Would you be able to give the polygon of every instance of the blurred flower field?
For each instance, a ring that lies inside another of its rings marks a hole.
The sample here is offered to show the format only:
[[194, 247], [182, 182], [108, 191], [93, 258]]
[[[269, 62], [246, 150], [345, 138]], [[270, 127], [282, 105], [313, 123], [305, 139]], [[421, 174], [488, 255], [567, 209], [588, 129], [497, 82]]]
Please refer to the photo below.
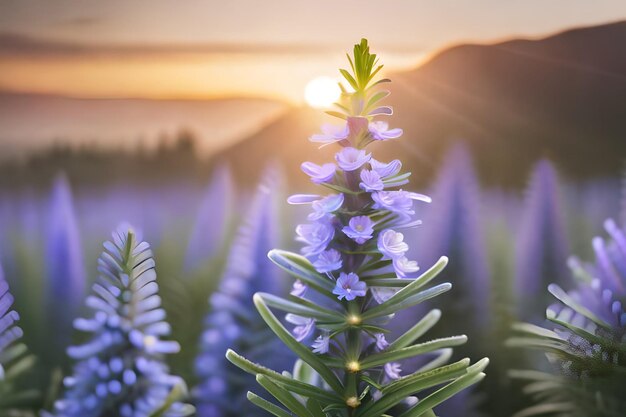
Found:
[[[172, 330], [169, 339], [179, 342], [181, 351], [167, 356], [170, 372], [184, 380], [200, 416], [239, 415], [247, 390], [254, 379], [246, 383], [223, 358], [226, 348], [236, 346], [261, 363], [289, 369], [289, 352], [278, 354], [280, 342], [263, 346], [263, 328], [252, 305], [251, 295], [259, 290], [288, 294], [289, 280], [265, 260], [268, 249], [296, 247], [289, 233], [305, 214], [286, 209], [286, 182], [278, 166], [270, 166], [260, 178], [257, 190], [238, 189], [226, 166], [217, 167], [206, 188], [184, 184], [136, 188], [116, 186], [96, 192], [72, 188], [67, 178], [60, 174], [46, 192], [4, 193], [0, 199], [0, 257], [4, 273], [14, 297], [24, 344], [36, 359], [34, 366], [17, 380], [18, 387], [40, 392], [26, 407], [52, 409], [52, 400], [60, 390], [60, 379], [70, 371], [66, 348], [84, 341], [84, 335], [72, 330], [71, 321], [86, 314], [85, 299], [97, 275], [97, 261], [103, 243], [121, 222], [128, 222], [153, 249], [160, 297]], [[543, 325], [545, 308], [552, 302], [546, 287], [554, 282], [566, 289], [573, 287], [572, 275], [566, 264], [571, 253], [586, 261], [593, 261], [592, 237], [603, 234], [603, 221], [609, 217], [621, 222], [622, 196], [620, 176], [583, 183], [571, 183], [560, 179], [556, 168], [547, 160], [537, 163], [524, 190], [482, 189], [474, 175], [471, 156], [461, 144], [449, 151], [435, 181], [424, 192], [434, 198], [432, 203], [419, 208], [418, 216], [424, 224], [405, 233], [412, 255], [423, 269], [433, 264], [441, 253], [451, 258], [443, 276], [455, 287], [436, 304], [445, 313], [434, 334], [469, 334], [472, 343], [455, 354], [458, 358], [480, 354], [491, 356], [490, 375], [482, 384], [441, 406], [441, 415], [508, 415], [528, 402], [510, 371], [538, 363], [547, 366], [541, 358], [504, 345], [514, 322], [524, 320]], [[424, 306], [400, 313], [407, 321], [416, 320]], [[249, 409], [246, 415], [260, 412]]]

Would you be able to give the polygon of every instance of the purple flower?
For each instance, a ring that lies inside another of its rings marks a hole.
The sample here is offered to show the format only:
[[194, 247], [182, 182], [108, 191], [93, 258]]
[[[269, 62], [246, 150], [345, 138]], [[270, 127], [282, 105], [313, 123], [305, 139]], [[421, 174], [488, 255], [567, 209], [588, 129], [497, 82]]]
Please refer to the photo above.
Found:
[[311, 204], [316, 201], [323, 197], [319, 196], [321, 195], [305, 194], [295, 194], [290, 196], [287, 200], [288, 204], [295, 205]]
[[200, 267], [219, 253], [226, 239], [229, 229], [229, 224], [234, 211], [235, 187], [231, 172], [228, 166], [222, 165], [215, 169], [198, 208], [193, 229], [190, 236], [185, 257], [185, 269], [190, 272]]
[[374, 224], [371, 219], [367, 216], [357, 216], [351, 218], [348, 225], [341, 230], [349, 237], [359, 244], [362, 244], [373, 237], [374, 230], [373, 228]]
[[312, 203], [313, 213], [309, 214], [308, 220], [314, 221], [322, 218], [340, 209], [343, 204], [344, 200], [344, 194], [333, 194], [327, 196]]
[[314, 353], [323, 354], [327, 353], [329, 351], [330, 341], [330, 337], [329, 332], [325, 331], [319, 336], [318, 336], [312, 345]]
[[335, 174], [336, 168], [335, 164], [331, 163], [327, 163], [322, 165], [318, 165], [314, 163], [310, 162], [305, 162], [301, 164], [301, 168], [304, 173], [311, 177], [311, 181], [319, 184], [328, 182], [332, 180]]
[[319, 221], [309, 224], [301, 224], [296, 227], [297, 239], [299, 241], [308, 244], [302, 249], [302, 253], [307, 256], [316, 255], [324, 251], [333, 238], [335, 230], [330, 223]]
[[301, 280], [297, 280], [293, 283], [292, 287], [292, 291], [291, 289], [290, 295], [301, 298], [302, 297], [303, 297], [306, 292], [308, 288], [308, 286], [300, 281]]
[[321, 273], [326, 273], [334, 271], [340, 269], [342, 266], [342, 260], [340, 252], [334, 249], [330, 249], [321, 253], [313, 264], [316, 270]]
[[366, 294], [367, 286], [365, 282], [360, 281], [358, 275], [354, 273], [347, 274], [342, 272], [339, 277], [333, 290], [333, 294], [338, 295], [338, 299], [340, 300], [344, 298], [348, 301], [354, 300], [357, 297], [364, 297]]
[[431, 202], [430, 198], [421, 194], [401, 190], [397, 191], [379, 191], [371, 194], [374, 201], [373, 209], [383, 209], [391, 211], [405, 217], [409, 217], [415, 213], [412, 207], [413, 205], [413, 200], [417, 200], [425, 202]]
[[399, 258], [393, 259], [393, 266], [396, 273], [399, 277], [405, 278], [407, 275], [418, 271], [419, 267], [416, 261], [409, 260], [405, 255]]
[[517, 238], [516, 257], [516, 292], [527, 299], [536, 299], [536, 295], [552, 281], [562, 285], [568, 281], [568, 272], [565, 266], [569, 250], [564, 215], [562, 205], [558, 175], [551, 163], [546, 160], [542, 160], [535, 166], [529, 186]]
[[391, 362], [384, 365], [384, 370], [385, 374], [388, 378], [392, 380], [399, 379], [400, 377], [401, 369], [400, 364], [395, 362]]
[[285, 317], [286, 321], [296, 326], [292, 331], [295, 338], [299, 343], [308, 337], [314, 329], [314, 323], [315, 323], [313, 319], [300, 316], [289, 313]]
[[378, 248], [381, 253], [390, 259], [396, 259], [404, 256], [409, 249], [408, 244], [404, 242], [404, 236], [403, 234], [390, 229], [386, 229], [379, 234], [378, 241]]
[[401, 171], [402, 165], [401, 161], [396, 159], [388, 163], [379, 162], [372, 157], [369, 162], [371, 168], [379, 174], [381, 178], [391, 177], [397, 175]]
[[325, 124], [321, 126], [322, 133], [313, 135], [308, 139], [312, 142], [321, 143], [325, 145], [334, 143], [343, 140], [347, 138], [349, 134], [349, 129], [347, 125], [343, 126], [338, 126], [329, 124]]
[[399, 128], [388, 129], [388, 123], [381, 121], [377, 121], [369, 123], [369, 131], [373, 139], [383, 141], [391, 139], [397, 139], [403, 134], [403, 130]]
[[365, 169], [361, 171], [360, 176], [361, 179], [360, 188], [368, 192], [376, 191], [380, 191], [384, 189], [384, 185], [380, 175], [375, 171]]
[[377, 333], [373, 336], [375, 336], [377, 349], [381, 351], [386, 349], [389, 345], [388, 341], [386, 339], [384, 334], [382, 333]]
[[344, 148], [335, 155], [335, 158], [340, 168], [346, 171], [353, 171], [358, 169], [370, 160], [371, 154], [367, 154], [365, 150], [361, 150], [351, 147]]

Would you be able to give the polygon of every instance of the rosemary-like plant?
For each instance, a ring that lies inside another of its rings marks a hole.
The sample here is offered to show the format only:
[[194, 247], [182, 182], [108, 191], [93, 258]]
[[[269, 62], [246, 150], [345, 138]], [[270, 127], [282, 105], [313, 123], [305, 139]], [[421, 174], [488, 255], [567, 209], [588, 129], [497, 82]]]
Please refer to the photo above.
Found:
[[[387, 340], [388, 323], [396, 313], [448, 291], [451, 284], [428, 285], [447, 264], [445, 256], [423, 274], [417, 277], [418, 263], [407, 258], [408, 245], [404, 241], [403, 231], [416, 226], [414, 201], [429, 202], [429, 197], [400, 189], [408, 181], [409, 173], [401, 173], [402, 163], [398, 160], [387, 162], [376, 161], [365, 148], [370, 143], [397, 139], [403, 134], [402, 129], [389, 129], [386, 122], [375, 120], [378, 116], [392, 115], [392, 109], [380, 103], [390, 92], [378, 88], [389, 79], [376, 79], [382, 67], [363, 38], [349, 57], [350, 70], [339, 70], [349, 86], [341, 84], [342, 96], [336, 110], [327, 112], [343, 121], [342, 127], [325, 126], [322, 134], [311, 136], [311, 141], [324, 145], [337, 144], [341, 146], [334, 163], [319, 165], [309, 162], [302, 163], [302, 169], [314, 182], [332, 191], [330, 195], [293, 194], [288, 201], [292, 204], [310, 204], [313, 210], [306, 223], [296, 227], [297, 240], [305, 244], [300, 255], [280, 250], [271, 251], [268, 258], [297, 279], [290, 296], [285, 298], [266, 293], [255, 293], [253, 300], [261, 316], [269, 327], [299, 358], [293, 373], [273, 371], [247, 360], [233, 351], [227, 353], [228, 360], [256, 376], [257, 382], [279, 402], [271, 402], [251, 392], [247, 395], [250, 401], [275, 416], [326, 417], [435, 416], [431, 409], [458, 392], [480, 381], [488, 361], [484, 359], [471, 366], [468, 358], [446, 366], [452, 347], [465, 343], [467, 338], [462, 335], [427, 341], [418, 341], [441, 317], [440, 310], [432, 310], [395, 340]], [[429, 355], [430, 361], [413, 372], [402, 372], [402, 362], [419, 355]], [[287, 313], [283, 322], [276, 316], [275, 310]], [[291, 331], [286, 328], [286, 322], [294, 326]]]

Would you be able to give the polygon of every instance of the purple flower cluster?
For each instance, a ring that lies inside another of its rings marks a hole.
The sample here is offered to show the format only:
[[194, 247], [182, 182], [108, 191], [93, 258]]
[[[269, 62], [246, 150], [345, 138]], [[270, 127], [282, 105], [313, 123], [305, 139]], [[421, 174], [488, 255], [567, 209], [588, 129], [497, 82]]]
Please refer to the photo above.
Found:
[[[297, 194], [288, 198], [289, 204], [309, 204], [312, 209], [307, 222], [296, 227], [296, 240], [303, 244], [301, 251], [309, 260], [317, 272], [326, 275], [334, 284], [333, 294], [346, 302], [357, 300], [367, 304], [371, 298], [380, 304], [396, 292], [392, 289], [368, 285], [368, 280], [383, 277], [412, 278], [419, 269], [416, 261], [407, 258], [408, 247], [402, 230], [420, 225], [419, 221], [413, 221], [415, 201], [431, 202], [427, 196], [403, 190], [399, 187], [407, 183], [409, 174], [401, 174], [402, 165], [399, 160], [384, 162], [376, 160], [363, 147], [374, 141], [383, 141], [400, 137], [402, 129], [389, 129], [386, 122], [372, 121], [371, 117], [348, 116], [345, 126], [334, 128], [324, 126], [322, 134], [312, 135], [311, 141], [326, 144], [338, 143], [342, 148], [335, 154], [335, 163], [315, 164], [307, 161], [301, 165], [302, 170], [314, 183], [324, 186], [333, 192], [327, 195]], [[313, 334], [316, 328], [314, 319], [288, 314], [285, 320], [294, 326], [292, 331], [297, 341], [303, 341]], [[327, 353], [332, 345], [332, 339], [327, 331], [322, 329], [312, 345], [314, 353], [322, 354]], [[400, 375], [399, 363], [391, 363], [383, 367], [388, 379], [397, 379]], [[303, 298], [308, 286], [297, 280], [290, 295]], [[372, 334], [372, 339], [379, 350], [384, 350], [388, 345], [382, 334]]]

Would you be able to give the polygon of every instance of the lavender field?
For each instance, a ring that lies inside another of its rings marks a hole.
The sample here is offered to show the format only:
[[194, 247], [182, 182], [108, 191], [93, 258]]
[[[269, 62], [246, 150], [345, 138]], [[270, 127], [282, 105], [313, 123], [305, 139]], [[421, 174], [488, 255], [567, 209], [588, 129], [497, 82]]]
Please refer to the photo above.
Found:
[[0, 417], [626, 417], [626, 197], [626, 48], [626, 2], [565, 0], [420, 2], [239, 0], [224, 2], [146, 0], [93, 2], [19, 0], [0, 2]]
[[[253, 379], [244, 384], [223, 359], [227, 347], [241, 346], [263, 364], [277, 364], [287, 370], [294, 357], [278, 343], [272, 342], [263, 347], [251, 341], [268, 339], [249, 299], [255, 291], [272, 291], [285, 296], [289, 291], [287, 276], [267, 262], [266, 253], [273, 248], [297, 248], [289, 233], [305, 216], [288, 208], [285, 178], [279, 165], [268, 165], [254, 190], [237, 187], [228, 166], [217, 166], [206, 186], [182, 183], [158, 187], [113, 187], [93, 193], [86, 189], [76, 191], [61, 172], [46, 191], [5, 192], [2, 196], [0, 253], [5, 277], [15, 298], [14, 308], [19, 311], [23, 340], [38, 361], [20, 385], [46, 393], [67, 368], [66, 349], [82, 337], [71, 329], [73, 320], [87, 311], [89, 289], [95, 281], [102, 244], [124, 220], [153, 247], [163, 308], [181, 349], [168, 358], [172, 375], [182, 376], [201, 416], [238, 415]], [[449, 151], [433, 182], [422, 190], [434, 200], [417, 212], [423, 224], [404, 235], [411, 244], [411, 256], [426, 270], [443, 252], [451, 258], [443, 276], [454, 288], [435, 305], [445, 312], [441, 333], [469, 334], [473, 342], [470, 350], [463, 350], [455, 356], [484, 352], [493, 358], [489, 380], [451, 403], [442, 405], [441, 415], [506, 415], [527, 402], [510, 371], [542, 359], [505, 345], [514, 323], [523, 320], [541, 324], [551, 299], [546, 287], [553, 282], [568, 288], [575, 286], [575, 274], [566, 266], [575, 255], [586, 262], [594, 262], [593, 237], [607, 235], [602, 226], [606, 219], [624, 220], [621, 175], [582, 183], [563, 180], [550, 160], [540, 160], [528, 174], [527, 185], [522, 191], [481, 187], [475, 175], [471, 154], [460, 143]], [[414, 322], [424, 311], [424, 305], [402, 313], [403, 320]], [[246, 415], [256, 412], [247, 408]]]

